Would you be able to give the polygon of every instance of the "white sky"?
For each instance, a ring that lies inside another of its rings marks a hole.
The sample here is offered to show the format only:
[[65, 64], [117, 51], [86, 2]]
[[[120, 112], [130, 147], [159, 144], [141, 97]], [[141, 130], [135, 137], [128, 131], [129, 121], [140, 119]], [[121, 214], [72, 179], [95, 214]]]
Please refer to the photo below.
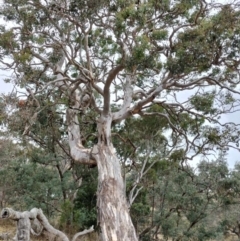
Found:
[[0, 71], [0, 93], [5, 93], [3, 94], [11, 93], [12, 89], [13, 91], [13, 86], [12, 84], [8, 84], [4, 82], [4, 80], [3, 71]]

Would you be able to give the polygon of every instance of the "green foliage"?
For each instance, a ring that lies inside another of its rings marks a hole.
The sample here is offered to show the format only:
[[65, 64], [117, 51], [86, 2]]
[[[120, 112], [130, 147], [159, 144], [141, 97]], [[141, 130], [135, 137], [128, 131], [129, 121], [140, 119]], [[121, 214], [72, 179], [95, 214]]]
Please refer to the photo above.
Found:
[[67, 200], [63, 203], [62, 209], [63, 211], [61, 215], [60, 222], [61, 226], [66, 230], [71, 227], [76, 229], [76, 230], [88, 228], [93, 225], [96, 227], [97, 223], [96, 202], [96, 197], [97, 185], [95, 177], [96, 173], [96, 169], [88, 169], [86, 168], [82, 170], [78, 170], [78, 175], [81, 174], [83, 181], [81, 187], [77, 190], [77, 194], [75, 199], [73, 203]]
[[134, 226], [145, 225], [143, 224], [147, 222], [146, 221], [150, 216], [151, 212], [150, 207], [151, 207], [148, 199], [148, 194], [146, 190], [142, 191], [141, 191], [137, 198], [131, 207], [130, 211], [133, 222], [136, 225]]
[[153, 30], [152, 34], [152, 38], [155, 40], [165, 40], [168, 36], [168, 31], [166, 30]]
[[201, 95], [196, 95], [192, 98], [191, 99], [191, 103], [197, 111], [201, 111], [202, 113], [206, 115], [207, 114], [213, 114], [217, 111], [216, 110], [213, 106], [216, 93], [214, 92], [206, 92]]
[[[142, 118], [130, 118], [125, 121], [124, 125], [116, 126], [116, 131], [118, 135], [114, 136], [113, 143], [118, 143], [116, 146], [118, 153], [122, 156], [127, 156], [134, 152], [134, 146], [138, 147], [140, 153], [145, 154], [147, 153], [147, 147], [151, 148], [157, 156], [165, 151], [165, 147], [167, 144], [167, 140], [161, 131], [168, 128], [168, 124], [166, 119], [160, 115], [155, 114], [160, 112], [160, 114], [164, 111], [161, 106], [155, 105], [148, 110], [148, 113], [156, 113], [152, 115], [143, 116]], [[119, 135], [121, 136], [122, 137], [119, 142]], [[122, 141], [125, 140], [125, 142]]]
[[[232, 40], [229, 40], [235, 37], [234, 36], [233, 24], [236, 20], [236, 16], [234, 12], [226, 6], [216, 15], [210, 20], [203, 20], [197, 28], [192, 29], [179, 33], [179, 38], [178, 42], [174, 47], [176, 54], [176, 58], [169, 58], [167, 65], [170, 71], [174, 74], [178, 74], [182, 72], [187, 73], [195, 69], [201, 72], [209, 70], [212, 64], [217, 65], [219, 60], [220, 55], [223, 47], [220, 39], [227, 41], [229, 41], [228, 44], [231, 45]], [[224, 39], [231, 38], [228, 40]]]
[[[17, 209], [27, 209], [31, 208], [36, 207], [42, 208], [45, 213], [49, 216], [56, 214], [55, 204], [57, 199], [58, 201], [61, 197], [61, 192], [59, 179], [57, 173], [53, 169], [42, 166], [37, 165], [33, 163], [28, 163], [23, 160], [19, 155], [24, 156], [23, 153], [18, 153], [19, 158], [17, 159], [16, 157], [12, 160], [8, 162], [8, 164], [1, 169], [1, 186], [7, 198], [8, 205], [10, 205]], [[8, 187], [5, 191], [3, 187], [4, 187]], [[6, 157], [9, 154], [5, 154]]]
[[87, 228], [93, 225], [96, 227], [97, 223], [97, 217], [96, 202], [96, 198], [97, 184], [95, 179], [94, 178], [93, 174], [89, 176], [86, 175], [86, 177], [83, 184], [79, 190], [77, 194], [77, 197], [74, 203], [74, 211], [76, 212], [75, 221], [81, 229]]
[[[238, 198], [238, 191], [233, 191], [235, 186], [240, 180], [236, 175], [237, 171], [231, 172], [228, 168], [223, 156], [219, 156], [218, 160], [209, 162], [205, 161], [199, 163], [197, 172], [192, 168], [181, 163], [176, 164], [171, 162], [161, 161], [152, 167], [154, 171], [154, 179], [147, 177], [142, 184], [143, 188], [131, 209], [134, 222], [139, 231], [144, 230], [146, 226], [151, 225], [161, 228], [161, 233], [165, 238], [169, 238], [185, 240], [209, 240], [219, 238], [224, 236], [224, 232], [231, 226], [236, 225], [236, 219], [237, 215], [233, 215], [227, 219], [223, 213], [232, 213], [239, 204], [235, 202]], [[151, 237], [154, 237], [154, 230], [143, 233], [142, 239], [151, 240]], [[171, 156], [178, 158], [178, 150]], [[145, 212], [147, 207], [150, 212]]]
[[61, 208], [62, 211], [61, 216], [59, 221], [60, 227], [66, 230], [66, 229], [70, 227], [68, 226], [73, 226], [74, 215], [73, 210], [73, 206], [72, 202], [69, 201], [71, 200], [66, 200], [62, 203]]

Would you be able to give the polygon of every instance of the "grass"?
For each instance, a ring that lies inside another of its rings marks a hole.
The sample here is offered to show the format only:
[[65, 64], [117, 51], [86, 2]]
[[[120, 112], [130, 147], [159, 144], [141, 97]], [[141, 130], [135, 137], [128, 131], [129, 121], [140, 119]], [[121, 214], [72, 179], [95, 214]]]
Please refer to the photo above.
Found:
[[[10, 241], [15, 235], [16, 233], [16, 222], [11, 220], [6, 220], [0, 219], [0, 235], [4, 234], [8, 234], [8, 237]], [[31, 240], [34, 241], [46, 241], [46, 239], [44, 237], [40, 236], [38, 237], [31, 235]]]
[[[11, 220], [6, 220], [0, 219], [0, 238], [2, 234], [6, 234], [7, 232], [8, 236], [9, 240], [10, 240], [15, 236], [16, 232], [16, 222]], [[98, 240], [96, 233], [90, 233], [90, 234], [83, 236], [77, 239], [79, 241], [94, 241]], [[37, 236], [35, 236], [31, 235], [31, 241], [44, 241], [48, 240], [51, 241], [51, 238], [47, 239], [43, 235]], [[73, 235], [72, 235], [67, 236], [72, 238]], [[55, 240], [54, 237], [53, 240]], [[1, 237], [0, 239], [1, 241]]]
[[[4, 234], [8, 233], [9, 240], [10, 240], [15, 236], [16, 232], [16, 222], [15, 222], [11, 220], [4, 220], [0, 219], [0, 235], [6, 233]], [[98, 239], [95, 233], [93, 233], [82, 237], [77, 240], [79, 241], [94, 241], [98, 240]], [[31, 236], [31, 240], [34, 241], [47, 241], [46, 237], [42, 236], [37, 237], [32, 235]], [[235, 241], [240, 240], [234, 235], [227, 235], [224, 240], [225, 241]], [[163, 240], [161, 236], [161, 239], [159, 236], [159, 240]], [[51, 241], [51, 238], [47, 240], [50, 240]], [[211, 241], [215, 241], [217, 240], [213, 240]], [[72, 236], [71, 234], [70, 236]]]
[[1, 220], [0, 218], [0, 235], [3, 234], [9, 233], [8, 234], [10, 238], [14, 237], [14, 236], [16, 232], [16, 226], [15, 222], [14, 222], [10, 220]]

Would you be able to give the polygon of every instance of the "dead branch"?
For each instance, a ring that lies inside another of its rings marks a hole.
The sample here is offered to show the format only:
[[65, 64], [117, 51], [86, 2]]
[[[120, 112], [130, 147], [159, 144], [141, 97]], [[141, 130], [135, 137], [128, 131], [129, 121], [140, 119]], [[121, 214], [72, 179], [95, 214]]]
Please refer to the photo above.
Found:
[[[29, 211], [19, 212], [14, 210], [10, 208], [5, 208], [1, 211], [0, 218], [5, 219], [11, 219], [17, 221], [17, 230], [15, 238], [15, 241], [30, 241], [30, 232], [34, 235], [40, 235], [43, 231], [48, 233], [56, 239], [53, 240], [64, 241], [69, 241], [69, 238], [62, 232], [56, 229], [51, 225], [46, 217], [43, 213], [41, 209], [34, 208]], [[72, 241], [74, 241], [80, 236], [94, 231], [93, 225], [92, 227], [88, 229], [78, 233], [74, 235]], [[30, 227], [34, 224], [41, 225], [40, 229], [41, 230], [36, 232], [36, 227]], [[32, 220], [32, 225], [31, 223]], [[34, 228], [34, 233], [33, 231]]]

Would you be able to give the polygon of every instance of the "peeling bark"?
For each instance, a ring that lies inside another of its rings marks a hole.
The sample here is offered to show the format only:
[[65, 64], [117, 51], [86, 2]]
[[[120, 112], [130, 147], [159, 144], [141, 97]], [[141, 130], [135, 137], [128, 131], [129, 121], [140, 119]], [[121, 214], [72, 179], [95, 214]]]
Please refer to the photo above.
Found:
[[[78, 118], [78, 110], [80, 105], [80, 99], [76, 97], [73, 107], [68, 109], [67, 112], [68, 132], [69, 138], [70, 152], [73, 159], [76, 163], [89, 164], [92, 162], [96, 163], [98, 167], [98, 187], [97, 198], [98, 218], [98, 222], [100, 229], [100, 236], [102, 241], [137, 241], [138, 238], [129, 213], [129, 207], [126, 196], [124, 182], [121, 172], [120, 162], [116, 156], [111, 139], [111, 128], [113, 117], [109, 109], [106, 107], [108, 102], [105, 102], [106, 106], [105, 111], [103, 110], [97, 121], [98, 139], [98, 144], [94, 146], [92, 150], [84, 148], [81, 141], [81, 137]], [[124, 108], [127, 108], [129, 101], [127, 98]]]
[[77, 115], [78, 111], [74, 109], [69, 108], [67, 111], [68, 134], [70, 150], [71, 157], [73, 158], [76, 163], [78, 162], [82, 164], [92, 165], [96, 165], [96, 161], [92, 159], [91, 158], [90, 154], [91, 150], [83, 147], [81, 140], [80, 130], [79, 125], [79, 123]]
[[97, 197], [98, 217], [98, 222], [101, 228], [101, 232], [100, 235], [103, 241], [137, 241], [138, 239], [133, 225], [130, 216], [126, 197], [123, 179], [121, 173], [121, 167], [119, 161], [116, 156], [114, 150], [113, 146], [100, 145], [96, 145], [93, 149], [92, 153], [95, 157], [97, 161], [98, 169], [99, 173], [98, 178], [98, 193]]

